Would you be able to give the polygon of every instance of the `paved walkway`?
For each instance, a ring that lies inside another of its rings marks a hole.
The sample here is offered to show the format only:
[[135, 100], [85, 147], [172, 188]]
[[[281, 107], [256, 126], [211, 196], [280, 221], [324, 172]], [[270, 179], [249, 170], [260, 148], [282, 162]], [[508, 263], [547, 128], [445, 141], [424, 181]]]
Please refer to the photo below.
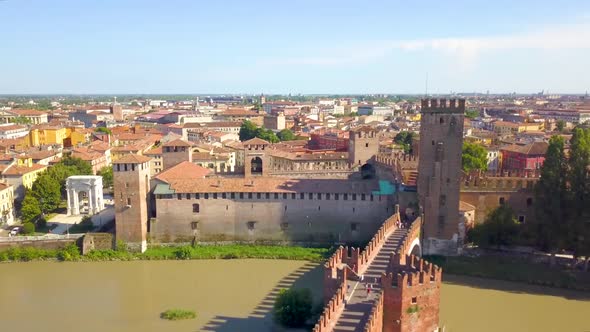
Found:
[[[381, 290], [379, 279], [382, 273], [386, 270], [391, 254], [396, 251], [407, 231], [406, 229], [398, 229], [388, 237], [385, 243], [378, 253], [374, 260], [370, 263], [368, 268], [364, 274], [364, 281], [360, 282], [348, 280], [347, 303], [343, 312], [334, 328], [334, 332], [339, 332], [362, 331], [369, 317], [373, 304]], [[372, 288], [370, 294], [367, 294], [367, 286], [370, 282]]]

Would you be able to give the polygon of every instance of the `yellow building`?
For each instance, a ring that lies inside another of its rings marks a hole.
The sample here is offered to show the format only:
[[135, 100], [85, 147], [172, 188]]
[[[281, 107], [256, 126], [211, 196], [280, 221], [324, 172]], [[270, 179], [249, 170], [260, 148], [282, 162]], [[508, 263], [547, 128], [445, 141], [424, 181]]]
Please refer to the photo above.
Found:
[[10, 185], [14, 186], [15, 198], [19, 199], [24, 197], [25, 188], [30, 189], [40, 173], [48, 167], [43, 165], [35, 164], [32, 162], [32, 158], [19, 158], [15, 164], [5, 169], [2, 173], [2, 178]]
[[500, 135], [515, 134], [524, 132], [537, 131], [544, 130], [544, 123], [520, 123], [501, 121], [497, 121], [493, 123], [494, 128], [494, 132]]
[[12, 225], [14, 222], [14, 186], [10, 185], [6, 183], [0, 183], [0, 225], [3, 224]]
[[30, 131], [27, 137], [27, 142], [29, 146], [36, 146], [58, 144], [62, 145], [66, 147], [75, 146], [89, 142], [90, 138], [90, 135], [87, 130], [74, 127], [67, 127], [58, 125], [46, 124], [33, 127]]

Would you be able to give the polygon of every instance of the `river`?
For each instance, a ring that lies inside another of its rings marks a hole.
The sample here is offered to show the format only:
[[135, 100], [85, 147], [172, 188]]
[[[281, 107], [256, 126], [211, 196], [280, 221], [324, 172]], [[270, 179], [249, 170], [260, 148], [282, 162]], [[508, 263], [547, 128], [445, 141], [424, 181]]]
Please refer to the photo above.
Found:
[[[269, 331], [273, 327], [270, 312], [278, 287], [309, 287], [317, 294], [321, 294], [322, 272], [318, 265], [299, 261], [265, 260], [203, 260], [199, 261], [157, 261], [77, 263], [38, 262], [0, 264], [0, 283], [2, 290], [0, 301], [0, 331], [139, 331], [143, 332], [154, 331]], [[575, 292], [503, 282], [449, 276], [442, 287], [441, 320], [447, 332], [488, 331], [590, 331], [590, 294], [583, 299]], [[198, 315], [197, 319], [184, 321], [166, 321], [159, 318], [159, 313], [170, 308], [194, 309]]]

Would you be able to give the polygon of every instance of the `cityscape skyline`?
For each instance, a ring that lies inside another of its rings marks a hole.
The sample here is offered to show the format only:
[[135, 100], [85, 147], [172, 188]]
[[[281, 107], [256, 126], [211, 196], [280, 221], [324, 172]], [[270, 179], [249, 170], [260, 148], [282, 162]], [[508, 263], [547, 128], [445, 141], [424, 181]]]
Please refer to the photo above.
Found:
[[516, 92], [524, 94], [544, 92], [563, 94], [585, 94], [590, 86], [590, 76], [583, 73], [590, 60], [590, 6], [582, 1], [566, 1], [556, 9], [553, 2], [523, 1], [517, 4], [496, 2], [492, 4], [458, 1], [442, 4], [431, 1], [417, 5], [407, 3], [376, 1], [366, 4], [343, 1], [315, 3], [304, 1], [293, 4], [258, 1], [245, 4], [231, 1], [216, 4], [181, 1], [166, 2], [148, 1], [105, 1], [97, 3], [22, 1], [9, 0], [0, 2], [0, 31], [4, 31], [2, 51], [0, 90], [2, 94], [347, 94], [424, 94], [428, 83], [428, 93], [445, 94], [454, 91], [500, 94]]

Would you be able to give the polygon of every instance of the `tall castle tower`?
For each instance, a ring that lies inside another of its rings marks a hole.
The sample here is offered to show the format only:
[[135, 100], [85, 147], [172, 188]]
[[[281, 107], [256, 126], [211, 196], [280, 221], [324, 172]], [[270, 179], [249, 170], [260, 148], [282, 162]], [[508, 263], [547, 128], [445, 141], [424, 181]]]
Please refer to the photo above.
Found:
[[433, 100], [422, 100], [421, 111], [420, 145], [419, 154], [418, 194], [423, 215], [422, 246], [424, 254], [437, 254], [450, 255], [457, 254], [460, 246], [459, 234], [459, 196], [462, 160], [463, 131], [464, 123], [465, 99], [451, 99], [448, 104], [446, 99]]
[[349, 164], [353, 167], [357, 166], [359, 167], [370, 162], [379, 151], [379, 139], [375, 130], [369, 127], [361, 127], [349, 131]]
[[192, 162], [192, 157], [191, 144], [187, 142], [180, 139], [174, 140], [163, 144], [162, 148], [163, 170], [166, 170], [185, 161]]
[[141, 155], [129, 154], [113, 162], [114, 192], [115, 217], [116, 229], [116, 239], [125, 242], [130, 249], [144, 252], [147, 248], [148, 199], [148, 195], [150, 188], [149, 178], [150, 172], [150, 158]]

